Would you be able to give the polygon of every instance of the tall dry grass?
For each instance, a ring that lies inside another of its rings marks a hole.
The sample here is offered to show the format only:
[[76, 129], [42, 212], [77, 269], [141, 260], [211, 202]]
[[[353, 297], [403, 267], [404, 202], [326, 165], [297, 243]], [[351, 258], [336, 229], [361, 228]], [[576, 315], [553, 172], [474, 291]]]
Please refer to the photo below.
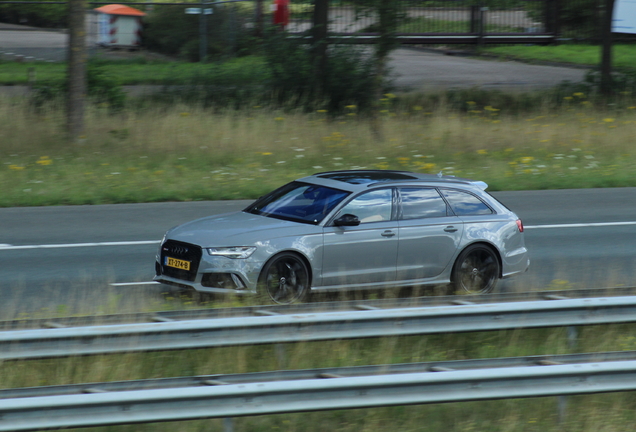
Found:
[[0, 205], [72, 204], [207, 199], [254, 198], [289, 180], [319, 171], [339, 169], [397, 169], [462, 176], [480, 179], [490, 184], [491, 190], [621, 186], [636, 185], [633, 143], [636, 133], [636, 106], [610, 112], [597, 110], [573, 96], [572, 105], [555, 112], [546, 108], [532, 115], [504, 115], [501, 107], [467, 105], [470, 109], [464, 114], [442, 106], [434, 112], [415, 105], [406, 110], [387, 102], [382, 114], [383, 140], [373, 139], [368, 122], [351, 107], [348, 114], [332, 119], [327, 112], [304, 113], [276, 111], [260, 106], [240, 111], [217, 112], [192, 106], [144, 107], [115, 115], [109, 114], [106, 108], [92, 107], [86, 118], [86, 132], [80, 144], [72, 145], [66, 142], [63, 113], [57, 106], [35, 111], [22, 102], [0, 101], [0, 128], [2, 135], [0, 179], [5, 189]]

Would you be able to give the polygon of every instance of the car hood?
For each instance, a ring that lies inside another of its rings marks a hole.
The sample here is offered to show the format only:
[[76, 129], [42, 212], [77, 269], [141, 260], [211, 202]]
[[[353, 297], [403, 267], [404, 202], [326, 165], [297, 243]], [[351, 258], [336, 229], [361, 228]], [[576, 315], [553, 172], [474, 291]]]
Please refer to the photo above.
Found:
[[198, 245], [202, 247], [231, 246], [248, 246], [256, 244], [264, 240], [270, 240], [277, 237], [315, 234], [323, 231], [319, 226], [288, 221], [242, 212], [234, 212], [225, 214], [212, 216], [199, 219], [177, 226], [168, 231], [165, 238]]

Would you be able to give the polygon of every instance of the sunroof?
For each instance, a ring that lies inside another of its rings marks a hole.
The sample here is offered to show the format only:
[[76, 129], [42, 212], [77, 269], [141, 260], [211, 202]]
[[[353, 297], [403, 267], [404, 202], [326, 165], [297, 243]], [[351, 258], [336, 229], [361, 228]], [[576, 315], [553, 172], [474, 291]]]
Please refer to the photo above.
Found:
[[364, 184], [402, 180], [407, 180], [416, 179], [416, 177], [407, 174], [395, 172], [380, 172], [370, 171], [366, 172], [362, 171], [363, 172], [351, 172], [327, 173], [319, 175], [318, 177], [331, 179], [344, 182], [351, 184]]

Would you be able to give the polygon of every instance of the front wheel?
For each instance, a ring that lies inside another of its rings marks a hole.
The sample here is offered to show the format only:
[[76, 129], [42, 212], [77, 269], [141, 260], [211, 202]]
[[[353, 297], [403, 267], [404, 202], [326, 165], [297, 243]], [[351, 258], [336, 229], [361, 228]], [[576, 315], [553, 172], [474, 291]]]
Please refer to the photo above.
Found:
[[266, 293], [270, 300], [279, 304], [288, 304], [303, 300], [306, 296], [309, 290], [309, 272], [307, 267], [303, 260], [296, 255], [291, 253], [284, 253], [274, 257], [266, 264], [261, 273], [259, 279], [259, 291], [264, 294]]
[[499, 262], [495, 253], [489, 246], [479, 244], [470, 246], [463, 251], [459, 256], [454, 266], [452, 276], [452, 284], [455, 294], [485, 294], [493, 291], [500, 273], [500, 267]]

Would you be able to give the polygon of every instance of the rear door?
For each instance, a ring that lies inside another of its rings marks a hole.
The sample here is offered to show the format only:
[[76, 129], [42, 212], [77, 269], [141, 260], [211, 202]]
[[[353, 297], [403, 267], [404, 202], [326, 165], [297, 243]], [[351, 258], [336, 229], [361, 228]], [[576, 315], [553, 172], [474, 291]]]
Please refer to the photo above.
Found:
[[451, 210], [436, 188], [430, 187], [403, 187], [398, 189], [398, 195], [399, 243], [396, 270], [396, 280], [403, 281], [432, 278], [438, 276], [449, 264], [459, 246], [463, 234], [464, 224]]

